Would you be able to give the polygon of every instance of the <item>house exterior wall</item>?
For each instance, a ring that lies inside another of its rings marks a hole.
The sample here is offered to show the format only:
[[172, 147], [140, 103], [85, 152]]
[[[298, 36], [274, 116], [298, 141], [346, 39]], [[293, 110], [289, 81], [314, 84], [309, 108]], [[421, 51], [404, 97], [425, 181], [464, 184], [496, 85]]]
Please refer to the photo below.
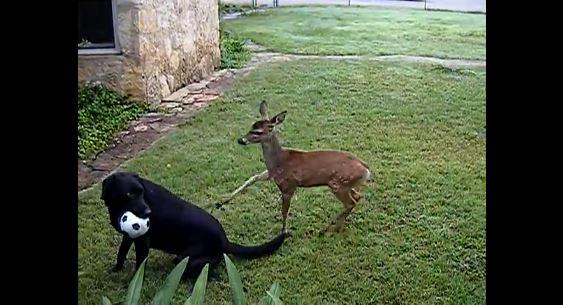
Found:
[[130, 95], [135, 99], [151, 103], [156, 103], [179, 88], [209, 75], [220, 64], [218, 0], [116, 0], [118, 24], [117, 28], [119, 44], [122, 53], [117, 55], [78, 55], [78, 79], [80, 84], [89, 81], [99, 81], [116, 90]]

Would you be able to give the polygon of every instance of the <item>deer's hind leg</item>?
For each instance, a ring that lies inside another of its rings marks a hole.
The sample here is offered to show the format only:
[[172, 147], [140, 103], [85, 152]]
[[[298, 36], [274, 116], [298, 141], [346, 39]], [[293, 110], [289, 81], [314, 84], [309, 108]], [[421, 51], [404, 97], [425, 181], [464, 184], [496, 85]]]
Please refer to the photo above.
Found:
[[367, 182], [372, 181], [371, 174], [370, 170], [366, 168], [364, 174], [360, 177], [356, 179], [351, 188], [351, 195], [356, 202], [356, 203], [363, 197], [361, 193], [360, 192], [360, 188], [366, 184]]
[[351, 188], [350, 191], [352, 192], [350, 192], [352, 197], [356, 202], [357, 203], [362, 197], [362, 196], [358, 189], [357, 191], [355, 188]]
[[336, 216], [325, 230], [325, 231], [333, 229], [338, 232], [342, 231], [345, 220], [350, 215], [357, 203], [357, 201], [352, 193], [355, 192], [357, 195], [358, 193], [352, 190], [351, 186], [344, 186], [334, 190], [333, 188], [333, 194], [343, 203], [344, 207], [343, 211], [338, 215]]

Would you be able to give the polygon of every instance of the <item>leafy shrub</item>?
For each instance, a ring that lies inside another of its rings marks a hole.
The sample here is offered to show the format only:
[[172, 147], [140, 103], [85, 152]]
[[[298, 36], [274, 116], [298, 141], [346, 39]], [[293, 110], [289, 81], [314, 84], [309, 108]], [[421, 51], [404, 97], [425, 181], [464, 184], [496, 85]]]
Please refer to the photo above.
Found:
[[237, 36], [230, 32], [220, 29], [220, 40], [221, 58], [221, 62], [220, 69], [230, 69], [239, 68], [243, 67], [245, 63], [249, 60], [251, 55], [249, 50], [245, 47], [245, 40]]
[[78, 89], [78, 158], [83, 159], [90, 157], [106, 148], [117, 132], [127, 127], [129, 122], [138, 118], [148, 110], [148, 106], [144, 104], [136, 103], [129, 100], [125, 96], [108, 89], [101, 85], [86, 85]]
[[[177, 288], [188, 262], [189, 258], [185, 258], [177, 265], [167, 277], [161, 289], [157, 292], [152, 300], [151, 305], [169, 305]], [[225, 262], [233, 296], [233, 305], [246, 305], [247, 303], [242, 284], [240, 275], [236, 268], [227, 255], [224, 255]], [[138, 305], [142, 289], [146, 258], [135, 274], [129, 285], [125, 300], [114, 304], [131, 305]], [[195, 283], [190, 297], [185, 301], [184, 305], [203, 305], [204, 303], [207, 281], [209, 265], [207, 263], [202, 270]], [[279, 298], [281, 291], [278, 283], [274, 283], [270, 289], [261, 301], [261, 305], [281, 305], [282, 303]], [[102, 305], [112, 305], [112, 303], [106, 296], [102, 296]]]
[[225, 14], [238, 13], [242, 13], [243, 15], [247, 12], [253, 10], [253, 6], [250, 4], [238, 4], [224, 3], [220, 2], [219, 5], [219, 15], [221, 16]]

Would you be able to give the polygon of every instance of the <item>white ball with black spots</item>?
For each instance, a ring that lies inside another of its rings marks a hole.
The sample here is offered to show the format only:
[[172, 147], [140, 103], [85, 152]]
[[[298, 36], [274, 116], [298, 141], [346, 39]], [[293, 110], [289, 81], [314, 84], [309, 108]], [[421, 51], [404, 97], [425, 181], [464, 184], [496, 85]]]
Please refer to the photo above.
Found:
[[126, 233], [130, 237], [134, 239], [143, 235], [148, 232], [150, 226], [150, 222], [149, 218], [145, 218], [145, 219], [137, 217], [137, 216], [130, 212], [125, 212], [120, 218], [119, 222], [121, 230]]

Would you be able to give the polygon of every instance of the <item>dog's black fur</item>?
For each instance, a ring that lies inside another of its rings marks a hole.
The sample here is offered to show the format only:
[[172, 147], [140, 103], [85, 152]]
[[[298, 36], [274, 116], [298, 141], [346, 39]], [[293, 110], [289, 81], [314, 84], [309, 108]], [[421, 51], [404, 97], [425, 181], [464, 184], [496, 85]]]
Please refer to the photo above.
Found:
[[[113, 270], [117, 271], [122, 269], [128, 251], [135, 242], [136, 258], [136, 269], [147, 258], [150, 248], [158, 249], [170, 254], [174, 254], [181, 258], [189, 256], [189, 260], [185, 275], [191, 278], [196, 278], [206, 263], [214, 265], [222, 259], [222, 254], [226, 253], [245, 258], [256, 258], [270, 254], [277, 250], [282, 244], [286, 235], [282, 234], [271, 241], [259, 246], [243, 246], [230, 242], [227, 238], [223, 228], [217, 219], [202, 209], [176, 196], [163, 187], [132, 173], [114, 173], [102, 182], [102, 197], [107, 207], [111, 225], [119, 232], [124, 235], [117, 256], [117, 262]], [[133, 240], [120, 230], [119, 219], [127, 210], [142, 218], [150, 217], [149, 232]]]

